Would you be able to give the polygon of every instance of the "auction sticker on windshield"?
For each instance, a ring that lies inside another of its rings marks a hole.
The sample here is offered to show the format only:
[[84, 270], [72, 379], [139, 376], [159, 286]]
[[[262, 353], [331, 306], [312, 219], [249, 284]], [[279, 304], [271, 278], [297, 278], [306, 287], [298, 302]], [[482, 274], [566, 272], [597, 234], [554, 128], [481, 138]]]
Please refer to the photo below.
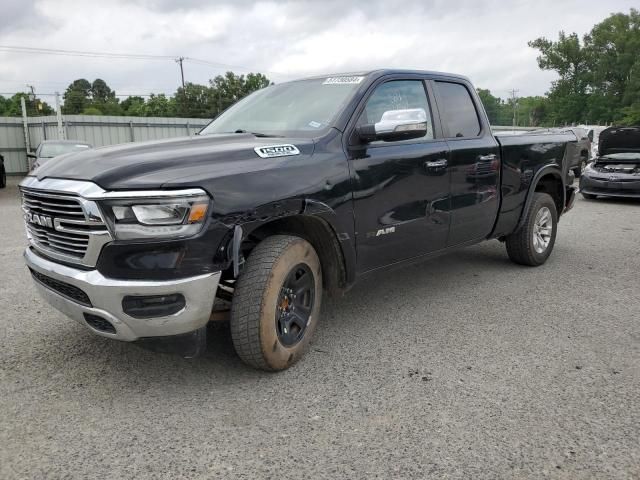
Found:
[[357, 84], [361, 83], [364, 78], [363, 76], [342, 76], [338, 77], [330, 77], [326, 79], [323, 83], [323, 85], [340, 84]]
[[254, 150], [261, 158], [269, 158], [287, 156], [299, 155], [300, 153], [299, 149], [295, 146], [290, 144], [283, 144], [281, 145], [272, 145], [260, 147], [255, 147]]

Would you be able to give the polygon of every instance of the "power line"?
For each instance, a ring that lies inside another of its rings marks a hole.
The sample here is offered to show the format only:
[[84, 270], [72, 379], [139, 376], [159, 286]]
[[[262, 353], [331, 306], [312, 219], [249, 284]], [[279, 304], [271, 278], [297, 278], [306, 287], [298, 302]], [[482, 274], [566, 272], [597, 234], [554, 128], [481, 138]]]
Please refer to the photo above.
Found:
[[[172, 55], [140, 54], [88, 51], [73, 50], [55, 49], [35, 47], [29, 47], [10, 45], [0, 45], [0, 52], [4, 52], [47, 55], [75, 56], [79, 57], [102, 58], [120, 59], [143, 60], [174, 60], [179, 59], [189, 61], [198, 64], [220, 68], [231, 68], [246, 71], [261, 70], [239, 65], [234, 65], [191, 57], [187, 57]], [[263, 70], [265, 73], [269, 73], [274, 75], [287, 77], [287, 75], [277, 72]]]
[[106, 52], [84, 51], [72, 50], [54, 49], [16, 46], [0, 45], [0, 51], [20, 53], [53, 55], [76, 56], [103, 58], [143, 59], [149, 60], [154, 59], [166, 60], [175, 58], [175, 56], [165, 55], [139, 54], [113, 53]]

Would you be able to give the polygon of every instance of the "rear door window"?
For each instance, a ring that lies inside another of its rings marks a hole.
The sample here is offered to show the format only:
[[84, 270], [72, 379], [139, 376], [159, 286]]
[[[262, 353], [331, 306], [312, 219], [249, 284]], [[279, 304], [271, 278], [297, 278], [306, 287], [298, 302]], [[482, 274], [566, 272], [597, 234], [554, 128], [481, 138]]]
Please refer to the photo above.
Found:
[[441, 101], [438, 106], [443, 112], [443, 121], [448, 129], [448, 137], [469, 138], [477, 137], [480, 133], [481, 128], [476, 108], [469, 92], [465, 86], [457, 83], [437, 81], [435, 83], [438, 94]]

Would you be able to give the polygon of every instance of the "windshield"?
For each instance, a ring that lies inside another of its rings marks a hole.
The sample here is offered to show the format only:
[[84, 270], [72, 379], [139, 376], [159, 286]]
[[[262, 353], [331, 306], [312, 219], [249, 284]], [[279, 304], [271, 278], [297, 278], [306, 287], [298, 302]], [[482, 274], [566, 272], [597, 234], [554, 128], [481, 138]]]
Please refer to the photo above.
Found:
[[41, 158], [51, 158], [60, 155], [76, 151], [85, 150], [90, 148], [90, 145], [85, 144], [63, 143], [44, 143], [41, 148], [38, 156]]
[[278, 136], [298, 136], [311, 137], [316, 136], [331, 125], [352, 94], [365, 77], [359, 76], [337, 76], [333, 77], [297, 81], [270, 86], [253, 93], [227, 110], [200, 132], [201, 135], [225, 133], [249, 133]]

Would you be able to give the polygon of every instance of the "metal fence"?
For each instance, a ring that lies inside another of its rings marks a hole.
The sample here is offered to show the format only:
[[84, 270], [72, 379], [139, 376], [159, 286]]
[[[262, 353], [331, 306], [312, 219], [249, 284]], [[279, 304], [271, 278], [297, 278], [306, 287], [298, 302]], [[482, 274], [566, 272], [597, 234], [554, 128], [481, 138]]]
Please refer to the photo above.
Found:
[[[124, 143], [193, 135], [210, 121], [205, 119], [183, 118], [134, 117], [106, 116], [67, 115], [63, 117], [62, 127], [66, 139], [85, 141], [97, 147]], [[28, 171], [27, 150], [25, 143], [25, 135], [22, 117], [0, 117], [0, 154], [5, 158], [5, 167], [8, 174], [23, 174]], [[32, 117], [27, 120], [28, 128], [29, 150], [34, 151], [42, 140], [59, 138], [56, 116]], [[492, 126], [494, 131], [515, 130], [528, 130], [532, 127]]]
[[[193, 135], [210, 121], [205, 119], [107, 116], [65, 115], [62, 123], [65, 139], [85, 141], [97, 147], [124, 143]], [[25, 143], [25, 131], [22, 118], [14, 117], [0, 117], [0, 154], [5, 158], [5, 167], [8, 174], [23, 174], [28, 171], [27, 150]], [[58, 138], [57, 118], [54, 116], [28, 118], [27, 122], [28, 126], [29, 150], [34, 151], [42, 140]]]

